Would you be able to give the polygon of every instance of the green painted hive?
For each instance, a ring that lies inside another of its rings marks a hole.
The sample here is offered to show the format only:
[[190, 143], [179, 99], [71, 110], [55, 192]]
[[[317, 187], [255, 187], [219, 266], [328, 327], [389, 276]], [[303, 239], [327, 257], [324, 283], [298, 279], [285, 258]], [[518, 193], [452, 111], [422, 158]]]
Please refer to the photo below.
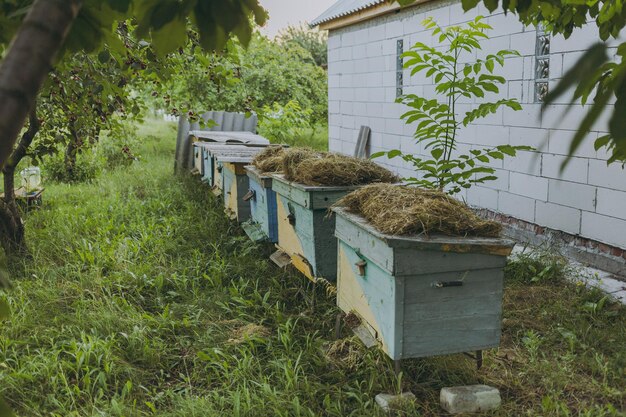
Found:
[[337, 241], [334, 236], [335, 224], [335, 216], [327, 211], [333, 204], [350, 192], [360, 187], [356, 186], [330, 187], [326, 186], [310, 186], [288, 181], [281, 174], [273, 174], [272, 190], [276, 192], [278, 231], [278, 247], [291, 258], [292, 264], [309, 279], [315, 282], [319, 277], [334, 283], [337, 272]]
[[385, 235], [377, 231], [363, 218], [340, 209], [334, 209], [336, 216], [336, 236], [338, 240], [338, 261], [337, 304], [343, 312], [356, 314], [369, 332], [392, 359], [397, 360], [474, 351], [496, 347], [500, 344], [503, 288], [503, 269], [514, 244], [510, 240], [494, 238], [428, 237], [423, 236], [411, 237]]

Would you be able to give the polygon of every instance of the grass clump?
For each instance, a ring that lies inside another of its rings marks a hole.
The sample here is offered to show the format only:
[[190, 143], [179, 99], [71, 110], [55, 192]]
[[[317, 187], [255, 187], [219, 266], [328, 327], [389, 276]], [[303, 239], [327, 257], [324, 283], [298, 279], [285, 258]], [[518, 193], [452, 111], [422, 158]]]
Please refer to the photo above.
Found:
[[567, 275], [571, 272], [566, 258], [556, 252], [543, 249], [544, 250], [524, 251], [511, 256], [505, 268], [505, 272], [508, 278], [517, 282], [529, 284], [536, 283], [548, 283], [557, 284], [562, 283]]
[[464, 204], [442, 192], [398, 185], [384, 184], [371, 184], [351, 193], [336, 203], [335, 207], [345, 207], [348, 211], [362, 216], [378, 230], [385, 234], [398, 235], [442, 234], [454, 236], [465, 236], [498, 237], [501, 232], [501, 225], [496, 222], [481, 219], [476, 215]]

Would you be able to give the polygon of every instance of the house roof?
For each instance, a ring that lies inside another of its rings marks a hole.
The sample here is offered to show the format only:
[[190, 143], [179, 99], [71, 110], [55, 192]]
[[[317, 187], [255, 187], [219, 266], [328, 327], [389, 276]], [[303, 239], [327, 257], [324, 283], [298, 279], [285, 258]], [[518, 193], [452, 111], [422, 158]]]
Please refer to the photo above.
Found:
[[318, 17], [311, 22], [310, 25], [312, 27], [343, 17], [347, 16], [352, 14], [381, 4], [387, 2], [387, 0], [339, 0]]

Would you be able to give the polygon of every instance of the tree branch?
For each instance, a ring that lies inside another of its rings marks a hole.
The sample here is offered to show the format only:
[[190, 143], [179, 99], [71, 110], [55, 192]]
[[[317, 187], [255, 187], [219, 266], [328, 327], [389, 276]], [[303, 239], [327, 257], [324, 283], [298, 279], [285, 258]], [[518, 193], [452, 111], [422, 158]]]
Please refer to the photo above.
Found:
[[66, 37], [82, 5], [82, 0], [35, 0], [33, 5], [20, 28], [0, 66], [0, 169], [2, 169], [12, 153], [15, 142], [29, 112], [46, 77], [52, 66], [53, 61], [62, 47]]

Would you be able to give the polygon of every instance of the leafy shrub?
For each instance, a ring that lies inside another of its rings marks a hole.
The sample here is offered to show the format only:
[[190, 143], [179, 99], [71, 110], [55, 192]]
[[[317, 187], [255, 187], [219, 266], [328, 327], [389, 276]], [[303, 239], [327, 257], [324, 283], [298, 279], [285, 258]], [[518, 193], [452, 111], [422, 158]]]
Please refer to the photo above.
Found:
[[[444, 190], [450, 194], [455, 194], [474, 185], [497, 179], [494, 168], [484, 165], [495, 159], [501, 160], [508, 156], [515, 156], [517, 151], [533, 149], [527, 146], [500, 145], [488, 148], [471, 149], [468, 154], [457, 154], [457, 143], [460, 138], [460, 128], [498, 111], [502, 106], [521, 111], [521, 106], [516, 99], [503, 99], [492, 102], [484, 101], [486, 95], [499, 92], [499, 86], [507, 81], [493, 72], [497, 66], [503, 67], [506, 56], [519, 56], [518, 51], [502, 50], [483, 59], [474, 58], [480, 49], [480, 41], [489, 37], [484, 33], [491, 28], [478, 17], [464, 26], [439, 27], [431, 18], [425, 20], [423, 24], [426, 29], [431, 31], [441, 45], [435, 48], [418, 41], [403, 57], [407, 58], [404, 67], [411, 70], [411, 75], [424, 72], [426, 78], [433, 78], [435, 91], [439, 98], [431, 99], [412, 94], [401, 97], [397, 100], [410, 108], [402, 117], [407, 124], [416, 124], [415, 139], [430, 156], [406, 154], [399, 150], [376, 153], [373, 158], [385, 155], [389, 158], [401, 157], [413, 166], [419, 175], [415, 178], [406, 178], [407, 182], [424, 188]], [[479, 102], [462, 115], [456, 105], [468, 100]]]
[[523, 252], [511, 257], [508, 262], [505, 268], [505, 277], [509, 280], [517, 282], [530, 284], [547, 283], [557, 283], [563, 281], [569, 270], [567, 259], [557, 253], [545, 250], [536, 250], [538, 251]]
[[137, 152], [140, 142], [136, 133], [136, 128], [125, 123], [116, 133], [110, 132], [102, 138], [98, 147], [98, 151], [105, 162], [107, 168], [112, 169], [119, 167], [126, 167], [130, 165], [139, 158]]
[[101, 173], [103, 165], [103, 160], [97, 155], [96, 151], [91, 149], [77, 154], [76, 162], [71, 174], [67, 171], [63, 152], [57, 153], [46, 159], [43, 165], [43, 176], [48, 179], [53, 181], [67, 183], [78, 183], [91, 181], [97, 178]]
[[299, 141], [312, 127], [311, 119], [313, 111], [309, 109], [303, 109], [297, 101], [290, 100], [285, 106], [276, 103], [271, 107], [268, 106], [264, 107], [259, 127], [260, 133], [275, 143], [294, 145], [304, 145]]

